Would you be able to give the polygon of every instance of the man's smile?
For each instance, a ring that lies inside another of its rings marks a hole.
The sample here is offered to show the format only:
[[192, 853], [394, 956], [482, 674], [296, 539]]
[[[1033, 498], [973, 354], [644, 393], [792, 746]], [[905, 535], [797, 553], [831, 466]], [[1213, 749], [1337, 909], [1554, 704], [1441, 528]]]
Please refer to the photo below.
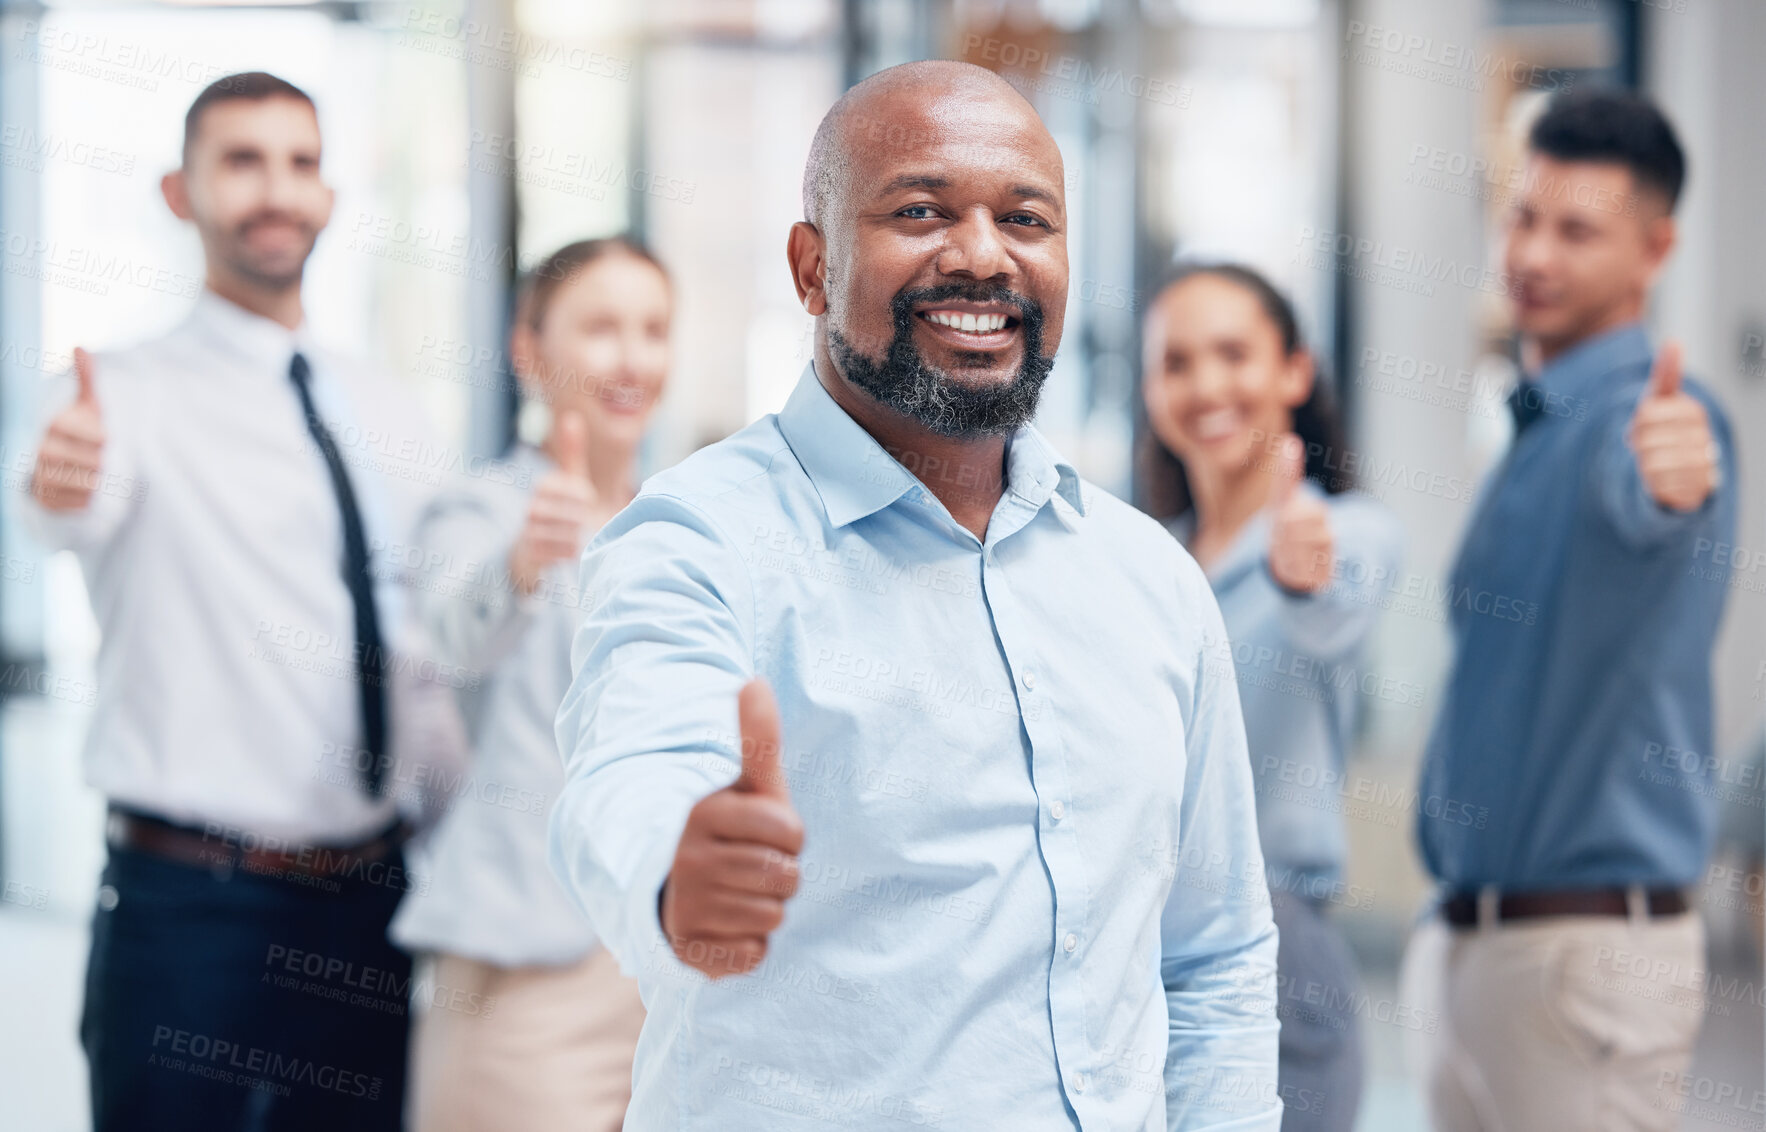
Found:
[[914, 311], [915, 316], [935, 339], [956, 348], [969, 351], [1003, 350], [1016, 341], [1021, 320], [1013, 304], [947, 300], [924, 305]]

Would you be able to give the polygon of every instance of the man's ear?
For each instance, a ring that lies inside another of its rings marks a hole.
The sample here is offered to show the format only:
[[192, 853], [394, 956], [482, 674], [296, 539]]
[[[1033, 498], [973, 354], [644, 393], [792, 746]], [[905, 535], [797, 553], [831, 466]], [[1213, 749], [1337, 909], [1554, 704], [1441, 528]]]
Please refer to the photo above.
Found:
[[812, 225], [804, 220], [792, 224], [787, 241], [787, 257], [795, 288], [801, 302], [810, 315], [819, 317], [827, 311], [825, 289], [824, 240], [822, 234]]
[[1649, 277], [1652, 282], [1665, 264], [1677, 241], [1677, 228], [1675, 217], [1670, 213], [1665, 211], [1644, 221], [1644, 235]]
[[173, 214], [182, 220], [189, 221], [194, 218], [190, 206], [187, 183], [183, 169], [179, 168], [165, 174], [162, 178], [160, 184], [162, 195]]
[[317, 230], [322, 231], [328, 226], [334, 211], [335, 201], [335, 190], [328, 184], [323, 186], [325, 200], [323, 217], [317, 226]]

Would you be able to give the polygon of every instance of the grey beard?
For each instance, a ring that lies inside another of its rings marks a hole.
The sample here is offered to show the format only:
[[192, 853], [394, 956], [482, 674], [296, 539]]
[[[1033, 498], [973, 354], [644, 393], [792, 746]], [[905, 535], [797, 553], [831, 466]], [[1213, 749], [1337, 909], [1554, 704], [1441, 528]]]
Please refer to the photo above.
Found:
[[[887, 407], [913, 419], [940, 435], [955, 438], [1011, 434], [1034, 418], [1043, 386], [1055, 360], [1041, 355], [1041, 311], [1033, 302], [1018, 300], [1025, 352], [1017, 373], [1003, 386], [973, 386], [930, 364], [913, 344], [913, 306], [916, 302], [970, 296], [921, 292], [898, 294], [893, 305], [895, 332], [885, 356], [873, 359], [859, 351], [838, 330], [828, 327], [829, 352], [846, 379]], [[975, 365], [986, 365], [986, 355], [972, 354]]]

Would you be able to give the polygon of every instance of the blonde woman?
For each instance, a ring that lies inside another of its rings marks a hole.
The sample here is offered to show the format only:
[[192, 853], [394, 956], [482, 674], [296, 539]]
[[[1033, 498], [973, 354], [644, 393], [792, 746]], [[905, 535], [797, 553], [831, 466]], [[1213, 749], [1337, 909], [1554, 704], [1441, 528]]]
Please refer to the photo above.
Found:
[[419, 542], [433, 567], [421, 587], [426, 622], [451, 660], [482, 677], [464, 705], [473, 735], [473, 763], [431, 845], [430, 885], [407, 900], [391, 930], [399, 944], [433, 955], [433, 981], [417, 997], [427, 1005], [414, 1043], [414, 1126], [420, 1132], [618, 1130], [630, 1092], [632, 1056], [644, 1016], [635, 981], [625, 978], [547, 864], [545, 826], [564, 775], [552, 724], [570, 679], [569, 648], [577, 617], [576, 566], [582, 547], [636, 493], [638, 448], [668, 373], [672, 292], [664, 270], [646, 250], [625, 238], [570, 243], [539, 264], [528, 282], [511, 340], [511, 359], [528, 400], [549, 407], [550, 424], [542, 444], [518, 444], [503, 462], [475, 470], [470, 486], [437, 502], [419, 529]]
[[1219, 602], [1238, 682], [1256, 787], [1257, 819], [1279, 939], [1276, 1011], [1281, 1022], [1279, 1070], [1284, 1132], [1349, 1132], [1356, 1122], [1363, 1060], [1353, 1005], [1360, 993], [1349, 947], [1329, 913], [1362, 902], [1361, 890], [1345, 882], [1346, 834], [1338, 790], [1356, 714], [1363, 647], [1379, 615], [1381, 580], [1395, 577], [1402, 538], [1391, 512], [1331, 471], [1343, 462], [1342, 430], [1287, 298], [1251, 268], [1222, 263], [1181, 270], [1157, 292], [1147, 319], [1142, 390], [1149, 424], [1142, 469], [1151, 510], [1201, 564]]

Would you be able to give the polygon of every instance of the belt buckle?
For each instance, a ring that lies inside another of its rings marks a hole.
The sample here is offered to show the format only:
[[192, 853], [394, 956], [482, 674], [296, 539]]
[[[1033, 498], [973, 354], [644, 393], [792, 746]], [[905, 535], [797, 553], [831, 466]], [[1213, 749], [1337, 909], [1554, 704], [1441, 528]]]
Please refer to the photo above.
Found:
[[1501, 892], [1496, 885], [1488, 885], [1481, 886], [1476, 895], [1475, 916], [1474, 926], [1481, 932], [1494, 930], [1502, 922], [1501, 909]]

